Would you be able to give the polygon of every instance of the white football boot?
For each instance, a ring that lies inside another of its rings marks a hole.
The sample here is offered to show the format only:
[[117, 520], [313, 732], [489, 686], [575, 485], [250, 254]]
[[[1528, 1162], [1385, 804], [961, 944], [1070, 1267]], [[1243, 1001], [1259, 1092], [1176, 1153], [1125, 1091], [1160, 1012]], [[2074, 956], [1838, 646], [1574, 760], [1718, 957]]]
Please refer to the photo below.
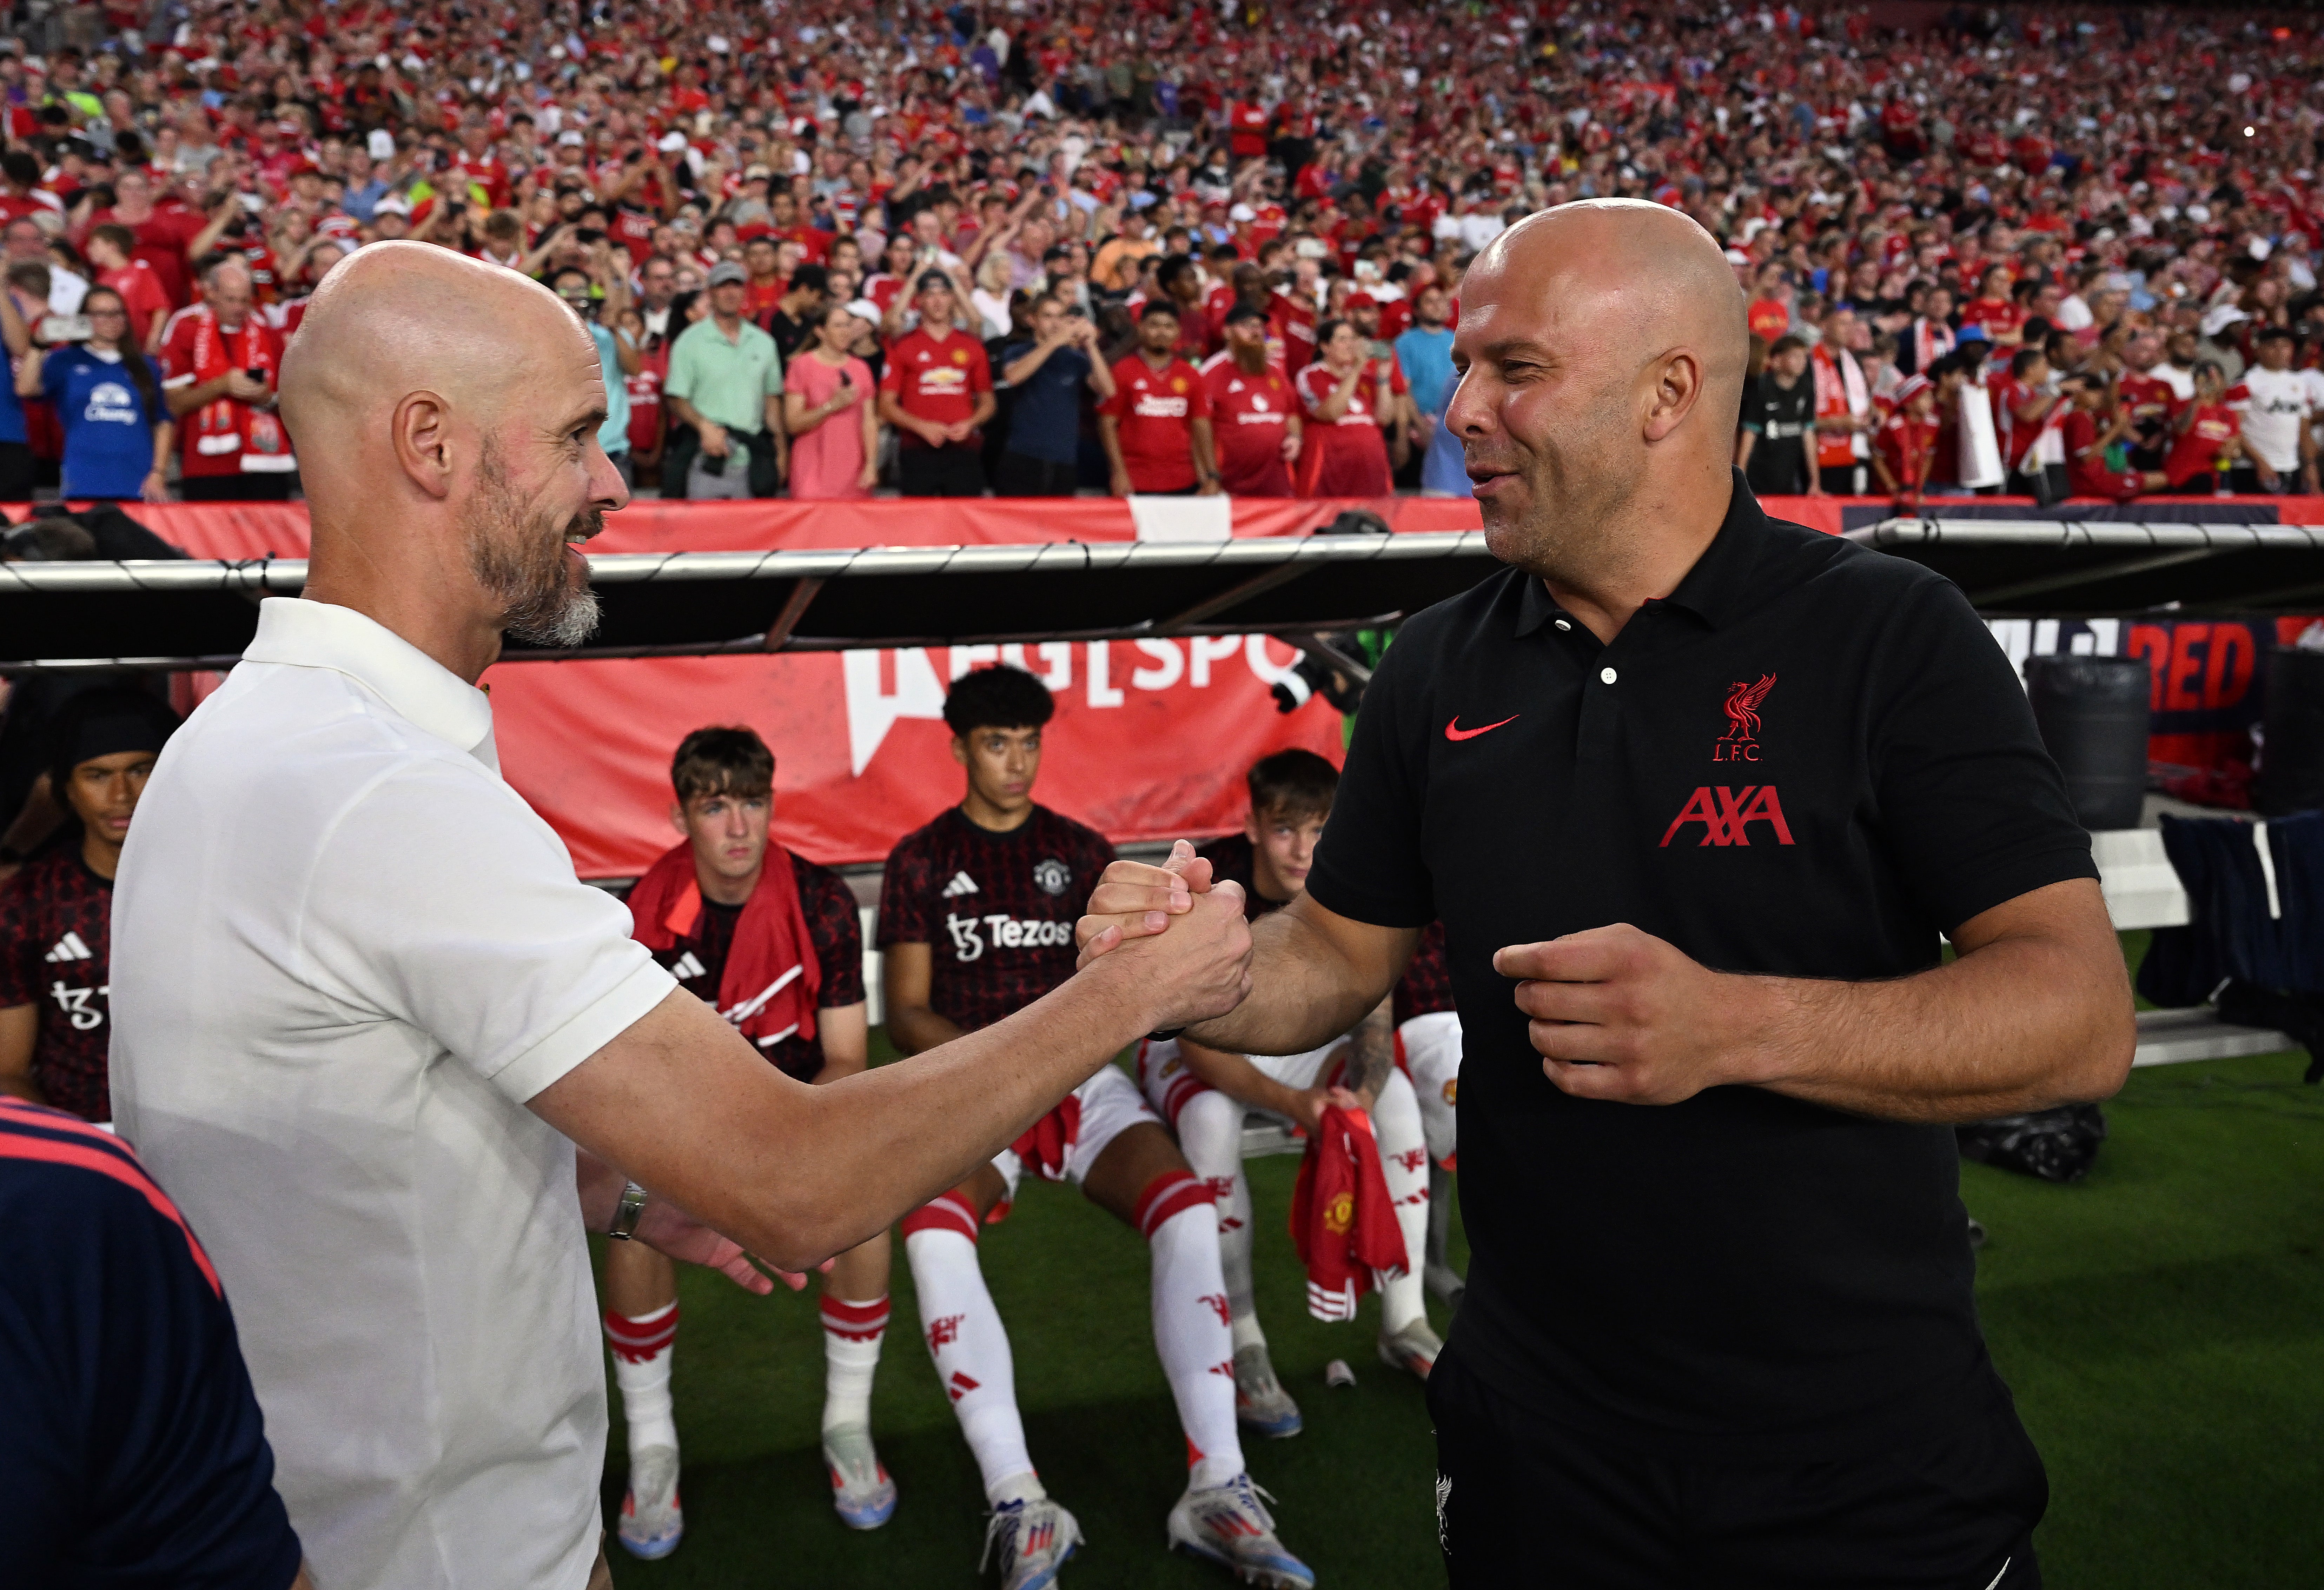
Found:
[[1270, 1590], [1311, 1590], [1315, 1582], [1312, 1569], [1286, 1549], [1274, 1532], [1274, 1523], [1260, 1499], [1266, 1495], [1245, 1472], [1223, 1484], [1198, 1490], [1190, 1486], [1169, 1513], [1167, 1533], [1168, 1546], [1226, 1567], [1242, 1582]]
[[1083, 1538], [1074, 1517], [1050, 1498], [1016, 1500], [996, 1506], [991, 1512], [984, 1553], [980, 1559], [980, 1570], [997, 1554], [1001, 1569], [1002, 1590], [1045, 1590], [1057, 1583], [1059, 1567], [1071, 1558]]
[[822, 1437], [823, 1454], [834, 1491], [834, 1505], [844, 1524], [862, 1531], [879, 1528], [893, 1516], [899, 1493], [895, 1484], [878, 1459], [867, 1426], [847, 1425], [826, 1430]]
[[632, 1555], [646, 1560], [666, 1558], [678, 1547], [685, 1527], [678, 1489], [678, 1453], [675, 1448], [656, 1445], [635, 1456], [631, 1466], [630, 1485], [624, 1498], [617, 1530], [618, 1540]]

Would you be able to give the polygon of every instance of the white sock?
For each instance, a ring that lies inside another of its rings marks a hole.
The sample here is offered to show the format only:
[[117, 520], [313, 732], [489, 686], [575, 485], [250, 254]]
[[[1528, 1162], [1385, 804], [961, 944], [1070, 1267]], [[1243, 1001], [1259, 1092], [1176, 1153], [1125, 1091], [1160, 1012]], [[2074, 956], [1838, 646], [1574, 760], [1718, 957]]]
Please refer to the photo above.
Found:
[[1023, 1490], [1008, 1491], [1006, 1483], [1033, 1472], [1014, 1395], [1012, 1358], [1009, 1340], [978, 1264], [974, 1211], [955, 1195], [946, 1194], [908, 1217], [903, 1225], [907, 1257], [912, 1273], [926, 1338], [941, 1383], [953, 1402], [962, 1431], [978, 1463], [989, 1498], [997, 1504]]
[[1187, 1172], [1171, 1172], [1157, 1177], [1141, 1196], [1137, 1211], [1138, 1226], [1149, 1243], [1151, 1264], [1151, 1309], [1157, 1352], [1169, 1382], [1189, 1448], [1190, 1485], [1199, 1489], [1224, 1484], [1242, 1472], [1244, 1465], [1237, 1430], [1231, 1333], [1212, 1197], [1204, 1182]]
[[638, 1318], [606, 1310], [603, 1325], [613, 1356], [613, 1369], [627, 1422], [629, 1449], [633, 1462], [649, 1448], [678, 1446], [670, 1383], [678, 1308], [675, 1302]]
[[1406, 1257], [1404, 1273], [1381, 1280], [1383, 1331], [1391, 1333], [1425, 1316], [1423, 1278], [1429, 1208], [1429, 1156], [1423, 1135], [1421, 1113], [1413, 1086], [1402, 1071], [1391, 1071], [1370, 1113], [1388, 1190], [1394, 1205]]
[[868, 1426], [870, 1398], [890, 1310], [886, 1295], [870, 1303], [851, 1303], [826, 1293], [822, 1300], [821, 1321], [824, 1328], [826, 1363], [826, 1390], [821, 1427], [824, 1431], [852, 1425]]
[[1213, 1194], [1221, 1264], [1233, 1322], [1235, 1349], [1266, 1342], [1256, 1320], [1252, 1273], [1252, 1207], [1248, 1182], [1242, 1172], [1241, 1133], [1246, 1111], [1242, 1104], [1216, 1090], [1205, 1089], [1189, 1098], [1181, 1108], [1176, 1121], [1181, 1148], [1196, 1176], [1204, 1179]]

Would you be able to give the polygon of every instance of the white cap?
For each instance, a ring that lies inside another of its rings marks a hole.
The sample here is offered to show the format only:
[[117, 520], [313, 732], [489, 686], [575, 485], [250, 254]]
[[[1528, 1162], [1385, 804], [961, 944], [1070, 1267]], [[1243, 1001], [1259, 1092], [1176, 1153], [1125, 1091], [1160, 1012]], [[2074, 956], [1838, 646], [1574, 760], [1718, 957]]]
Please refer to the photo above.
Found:
[[1229, 220], [1238, 224], [1249, 223], [1256, 220], [1256, 211], [1246, 203], [1238, 202], [1231, 207], [1229, 212]]
[[408, 217], [410, 213], [410, 206], [404, 198], [392, 194], [378, 199], [373, 207], [374, 216], [381, 214], [392, 214]]
[[372, 130], [367, 136], [366, 148], [368, 155], [374, 161], [392, 160], [396, 151], [393, 135], [384, 128]]
[[582, 146], [585, 142], [584, 135], [577, 130], [569, 129], [559, 133], [558, 141], [560, 145], [570, 146]]
[[2204, 315], [2200, 322], [2200, 333], [2207, 337], [2213, 337], [2228, 326], [2249, 318], [2244, 311], [2230, 303], [2212, 308]]
[[658, 142], [657, 148], [664, 153], [675, 152], [687, 147], [687, 142], [684, 134], [680, 132], [674, 130], [668, 133]]

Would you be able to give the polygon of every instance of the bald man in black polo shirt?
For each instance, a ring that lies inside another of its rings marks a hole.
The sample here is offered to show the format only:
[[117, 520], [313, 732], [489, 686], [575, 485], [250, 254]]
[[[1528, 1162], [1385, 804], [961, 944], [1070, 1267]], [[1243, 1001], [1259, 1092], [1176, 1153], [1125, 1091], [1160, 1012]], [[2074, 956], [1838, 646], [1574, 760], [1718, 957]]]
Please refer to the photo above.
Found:
[[[1409, 621], [1370, 687], [1306, 896], [1257, 924], [1252, 996], [1189, 1035], [1235, 1052], [1294, 1052], [1348, 1026], [1392, 987], [1424, 926], [1442, 915], [1466, 1043], [1460, 1109], [1463, 1208], [1473, 1251], [1467, 1300], [1432, 1377], [1441, 1537], [1455, 1585], [1882, 1590], [2023, 1590], [2040, 1582], [2030, 1536], [2046, 1504], [2047, 1479], [1982, 1343], [1950, 1123], [2111, 1095], [2135, 1045], [2129, 989], [2087, 846], [2010, 666], [1955, 587], [1914, 565], [1766, 518], [1729, 464], [1747, 354], [1743, 301], [1713, 240], [1680, 213], [1643, 202], [1591, 200], [1534, 216], [1489, 246], [1465, 280], [1454, 362], [1464, 376], [1443, 422], [1461, 439], [1501, 574]], [[1165, 876], [1117, 862], [1082, 924], [1086, 954], [1168, 920]]]

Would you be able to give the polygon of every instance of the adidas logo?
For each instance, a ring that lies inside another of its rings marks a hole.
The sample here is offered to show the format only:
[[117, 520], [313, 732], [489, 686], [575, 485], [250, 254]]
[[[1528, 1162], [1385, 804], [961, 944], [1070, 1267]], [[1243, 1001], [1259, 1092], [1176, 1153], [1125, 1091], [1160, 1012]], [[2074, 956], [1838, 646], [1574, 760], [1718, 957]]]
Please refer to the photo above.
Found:
[[980, 892], [978, 887], [964, 870], [955, 873], [954, 877], [943, 888], [940, 898], [951, 899]]
[[706, 970], [691, 951], [687, 951], [669, 969], [672, 976], [682, 982], [704, 976]]
[[94, 959], [93, 952], [77, 933], [68, 931], [43, 958], [46, 963], [59, 963]]

